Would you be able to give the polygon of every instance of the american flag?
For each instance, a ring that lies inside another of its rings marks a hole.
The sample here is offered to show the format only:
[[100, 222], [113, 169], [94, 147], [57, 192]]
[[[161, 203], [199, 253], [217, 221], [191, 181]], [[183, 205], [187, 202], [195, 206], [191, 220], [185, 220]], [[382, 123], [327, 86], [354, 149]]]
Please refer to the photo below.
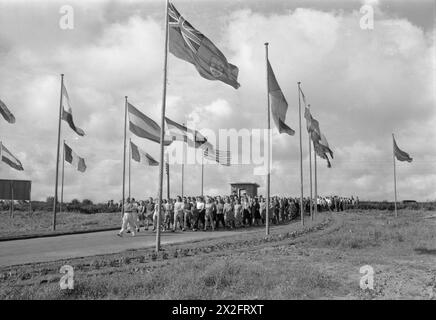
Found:
[[226, 166], [230, 166], [231, 164], [231, 156], [230, 151], [215, 150], [212, 148], [203, 148], [203, 157], [209, 160], [215, 161], [220, 164]]

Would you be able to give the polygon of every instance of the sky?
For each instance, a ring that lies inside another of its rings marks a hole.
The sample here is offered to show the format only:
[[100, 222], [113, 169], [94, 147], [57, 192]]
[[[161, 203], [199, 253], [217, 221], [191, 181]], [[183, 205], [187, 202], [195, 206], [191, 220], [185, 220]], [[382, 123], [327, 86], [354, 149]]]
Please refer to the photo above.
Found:
[[[413, 163], [397, 162], [397, 187], [399, 199], [436, 200], [436, 109], [435, 1], [335, 1], [268, 1], [246, 0], [224, 1], [201, 0], [193, 1], [174, 0], [174, 5], [187, 20], [220, 48], [230, 62], [238, 67], [240, 88], [236, 90], [221, 82], [204, 80], [191, 65], [169, 54], [168, 59], [167, 116], [175, 121], [195, 123], [197, 129], [216, 132], [220, 129], [264, 129], [267, 125], [267, 105], [264, 43], [269, 41], [269, 59], [289, 105], [285, 122], [298, 132], [293, 137], [273, 130], [271, 194], [299, 196], [300, 187], [297, 83], [299, 80], [307, 100], [334, 153], [332, 168], [328, 169], [324, 160], [318, 159], [318, 193], [322, 195], [355, 195], [364, 200], [393, 201], [392, 132], [399, 147], [411, 155]], [[102, 201], [121, 199], [122, 181], [124, 97], [144, 113], [159, 123], [162, 99], [164, 36], [164, 0], [134, 1], [18, 1], [0, 0], [0, 98], [15, 115], [16, 123], [11, 125], [0, 118], [0, 140], [23, 164], [25, 170], [20, 172], [0, 163], [0, 178], [32, 180], [32, 199], [43, 200], [54, 194], [60, 83], [60, 73], [64, 74], [76, 124], [87, 133], [79, 138], [63, 121], [62, 136], [75, 152], [86, 159], [87, 171], [81, 174], [69, 164], [65, 165], [64, 200], [87, 199]], [[229, 194], [231, 182], [257, 182], [260, 186], [259, 193], [265, 194], [265, 177], [253, 175], [253, 165], [233, 165], [229, 167], [206, 164], [204, 172], [205, 195]], [[131, 162], [131, 195], [138, 199], [157, 195], [159, 168]], [[200, 194], [201, 165], [185, 165], [185, 195]], [[308, 138], [303, 117], [303, 155], [304, 195], [309, 194]], [[60, 9], [66, 3], [74, 9], [74, 29], [64, 30], [59, 27]], [[171, 197], [181, 193], [181, 165], [171, 165]], [[362, 5], [371, 5], [374, 10], [374, 29], [361, 29]], [[132, 141], [158, 160], [159, 144], [133, 136]]]

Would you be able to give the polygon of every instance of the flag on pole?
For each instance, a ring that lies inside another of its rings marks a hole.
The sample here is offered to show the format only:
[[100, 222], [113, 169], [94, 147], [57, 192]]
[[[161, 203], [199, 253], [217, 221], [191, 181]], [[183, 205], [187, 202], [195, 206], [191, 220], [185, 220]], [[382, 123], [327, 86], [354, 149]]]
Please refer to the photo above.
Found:
[[305, 106], [306, 108], [307, 106], [306, 99], [304, 94], [301, 88], [301, 87], [300, 85], [299, 89], [303, 102]]
[[84, 136], [85, 134], [83, 130], [75, 125], [73, 118], [72, 110], [71, 106], [70, 101], [66, 87], [62, 83], [62, 119], [67, 122], [72, 130], [76, 132], [79, 136]]
[[295, 131], [285, 124], [286, 114], [288, 108], [288, 104], [278, 83], [275, 76], [269, 61], [268, 62], [268, 81], [269, 93], [271, 101], [271, 110], [273, 119], [280, 133], [286, 133], [290, 135], [294, 135]]
[[409, 154], [403, 151], [397, 146], [395, 138], [393, 137], [394, 150], [394, 154], [397, 159], [397, 160], [402, 161], [412, 162], [413, 158], [410, 157]]
[[201, 149], [203, 149], [203, 155], [206, 159], [214, 161], [224, 166], [230, 166], [231, 164], [231, 156], [230, 151], [224, 151], [216, 150], [212, 147], [206, 147]]
[[306, 120], [306, 124], [307, 130], [310, 135], [312, 139], [316, 139], [317, 140], [321, 139], [321, 133], [319, 125], [319, 122], [312, 116], [309, 108], [305, 106], [305, 111], [304, 116]]
[[19, 171], [25, 170], [24, 169], [21, 163], [5, 146], [0, 142], [0, 150], [1, 160], [7, 164], [11, 167]]
[[165, 117], [166, 124], [168, 135], [174, 140], [187, 142], [191, 146], [197, 148], [204, 144], [208, 140], [201, 133], [196, 130], [191, 129], [187, 127], [169, 119], [169, 118]]
[[333, 153], [328, 144], [327, 140], [323, 134], [321, 134], [321, 138], [320, 139], [316, 139], [312, 138], [314, 149], [317, 155], [323, 159], [327, 160], [327, 167], [331, 169], [331, 164], [327, 155], [328, 153], [333, 160]]
[[15, 123], [15, 118], [13, 114], [10, 111], [4, 102], [0, 100], [0, 113], [7, 122], [11, 123]]
[[241, 86], [237, 81], [239, 69], [234, 65], [229, 63], [224, 55], [207, 37], [197, 30], [180, 14], [172, 3], [169, 3], [168, 13], [169, 35], [169, 50], [173, 55], [194, 65], [201, 76], [209, 80], [219, 80], [237, 89]]
[[131, 149], [131, 158], [137, 162], [141, 162], [147, 165], [152, 166], [158, 166], [159, 162], [157, 161], [147, 153], [140, 149], [139, 149], [137, 145], [130, 141]]
[[69, 163], [73, 166], [79, 171], [81, 172], [85, 172], [86, 168], [86, 166], [84, 158], [80, 157], [65, 143], [64, 144], [64, 153], [65, 151], [64, 157], [65, 161]]
[[[160, 144], [160, 126], [153, 120], [145, 115], [132, 105], [128, 102], [129, 127], [130, 131], [139, 137], [151, 140]], [[173, 139], [168, 136], [164, 136], [164, 145], [166, 146], [172, 143]]]

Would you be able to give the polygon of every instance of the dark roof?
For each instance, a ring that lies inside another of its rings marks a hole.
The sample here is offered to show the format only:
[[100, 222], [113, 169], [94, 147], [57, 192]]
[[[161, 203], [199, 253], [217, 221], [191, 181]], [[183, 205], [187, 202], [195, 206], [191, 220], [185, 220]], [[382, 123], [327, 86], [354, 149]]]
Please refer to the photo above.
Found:
[[260, 185], [256, 183], [255, 183], [240, 182], [236, 183], [230, 183], [231, 186], [244, 185], [255, 185], [256, 187], [260, 187]]

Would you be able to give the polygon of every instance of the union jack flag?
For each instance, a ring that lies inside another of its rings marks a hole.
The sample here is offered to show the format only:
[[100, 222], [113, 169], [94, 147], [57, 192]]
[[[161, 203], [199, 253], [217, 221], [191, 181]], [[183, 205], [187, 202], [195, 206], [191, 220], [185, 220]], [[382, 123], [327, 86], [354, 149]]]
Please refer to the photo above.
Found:
[[174, 28], [178, 28], [180, 33], [182, 36], [187, 46], [195, 53], [197, 53], [204, 35], [194, 28], [192, 26], [188, 21], [183, 18], [177, 10], [172, 3], [169, 3], [168, 12], [169, 17], [168, 18], [169, 27]]

